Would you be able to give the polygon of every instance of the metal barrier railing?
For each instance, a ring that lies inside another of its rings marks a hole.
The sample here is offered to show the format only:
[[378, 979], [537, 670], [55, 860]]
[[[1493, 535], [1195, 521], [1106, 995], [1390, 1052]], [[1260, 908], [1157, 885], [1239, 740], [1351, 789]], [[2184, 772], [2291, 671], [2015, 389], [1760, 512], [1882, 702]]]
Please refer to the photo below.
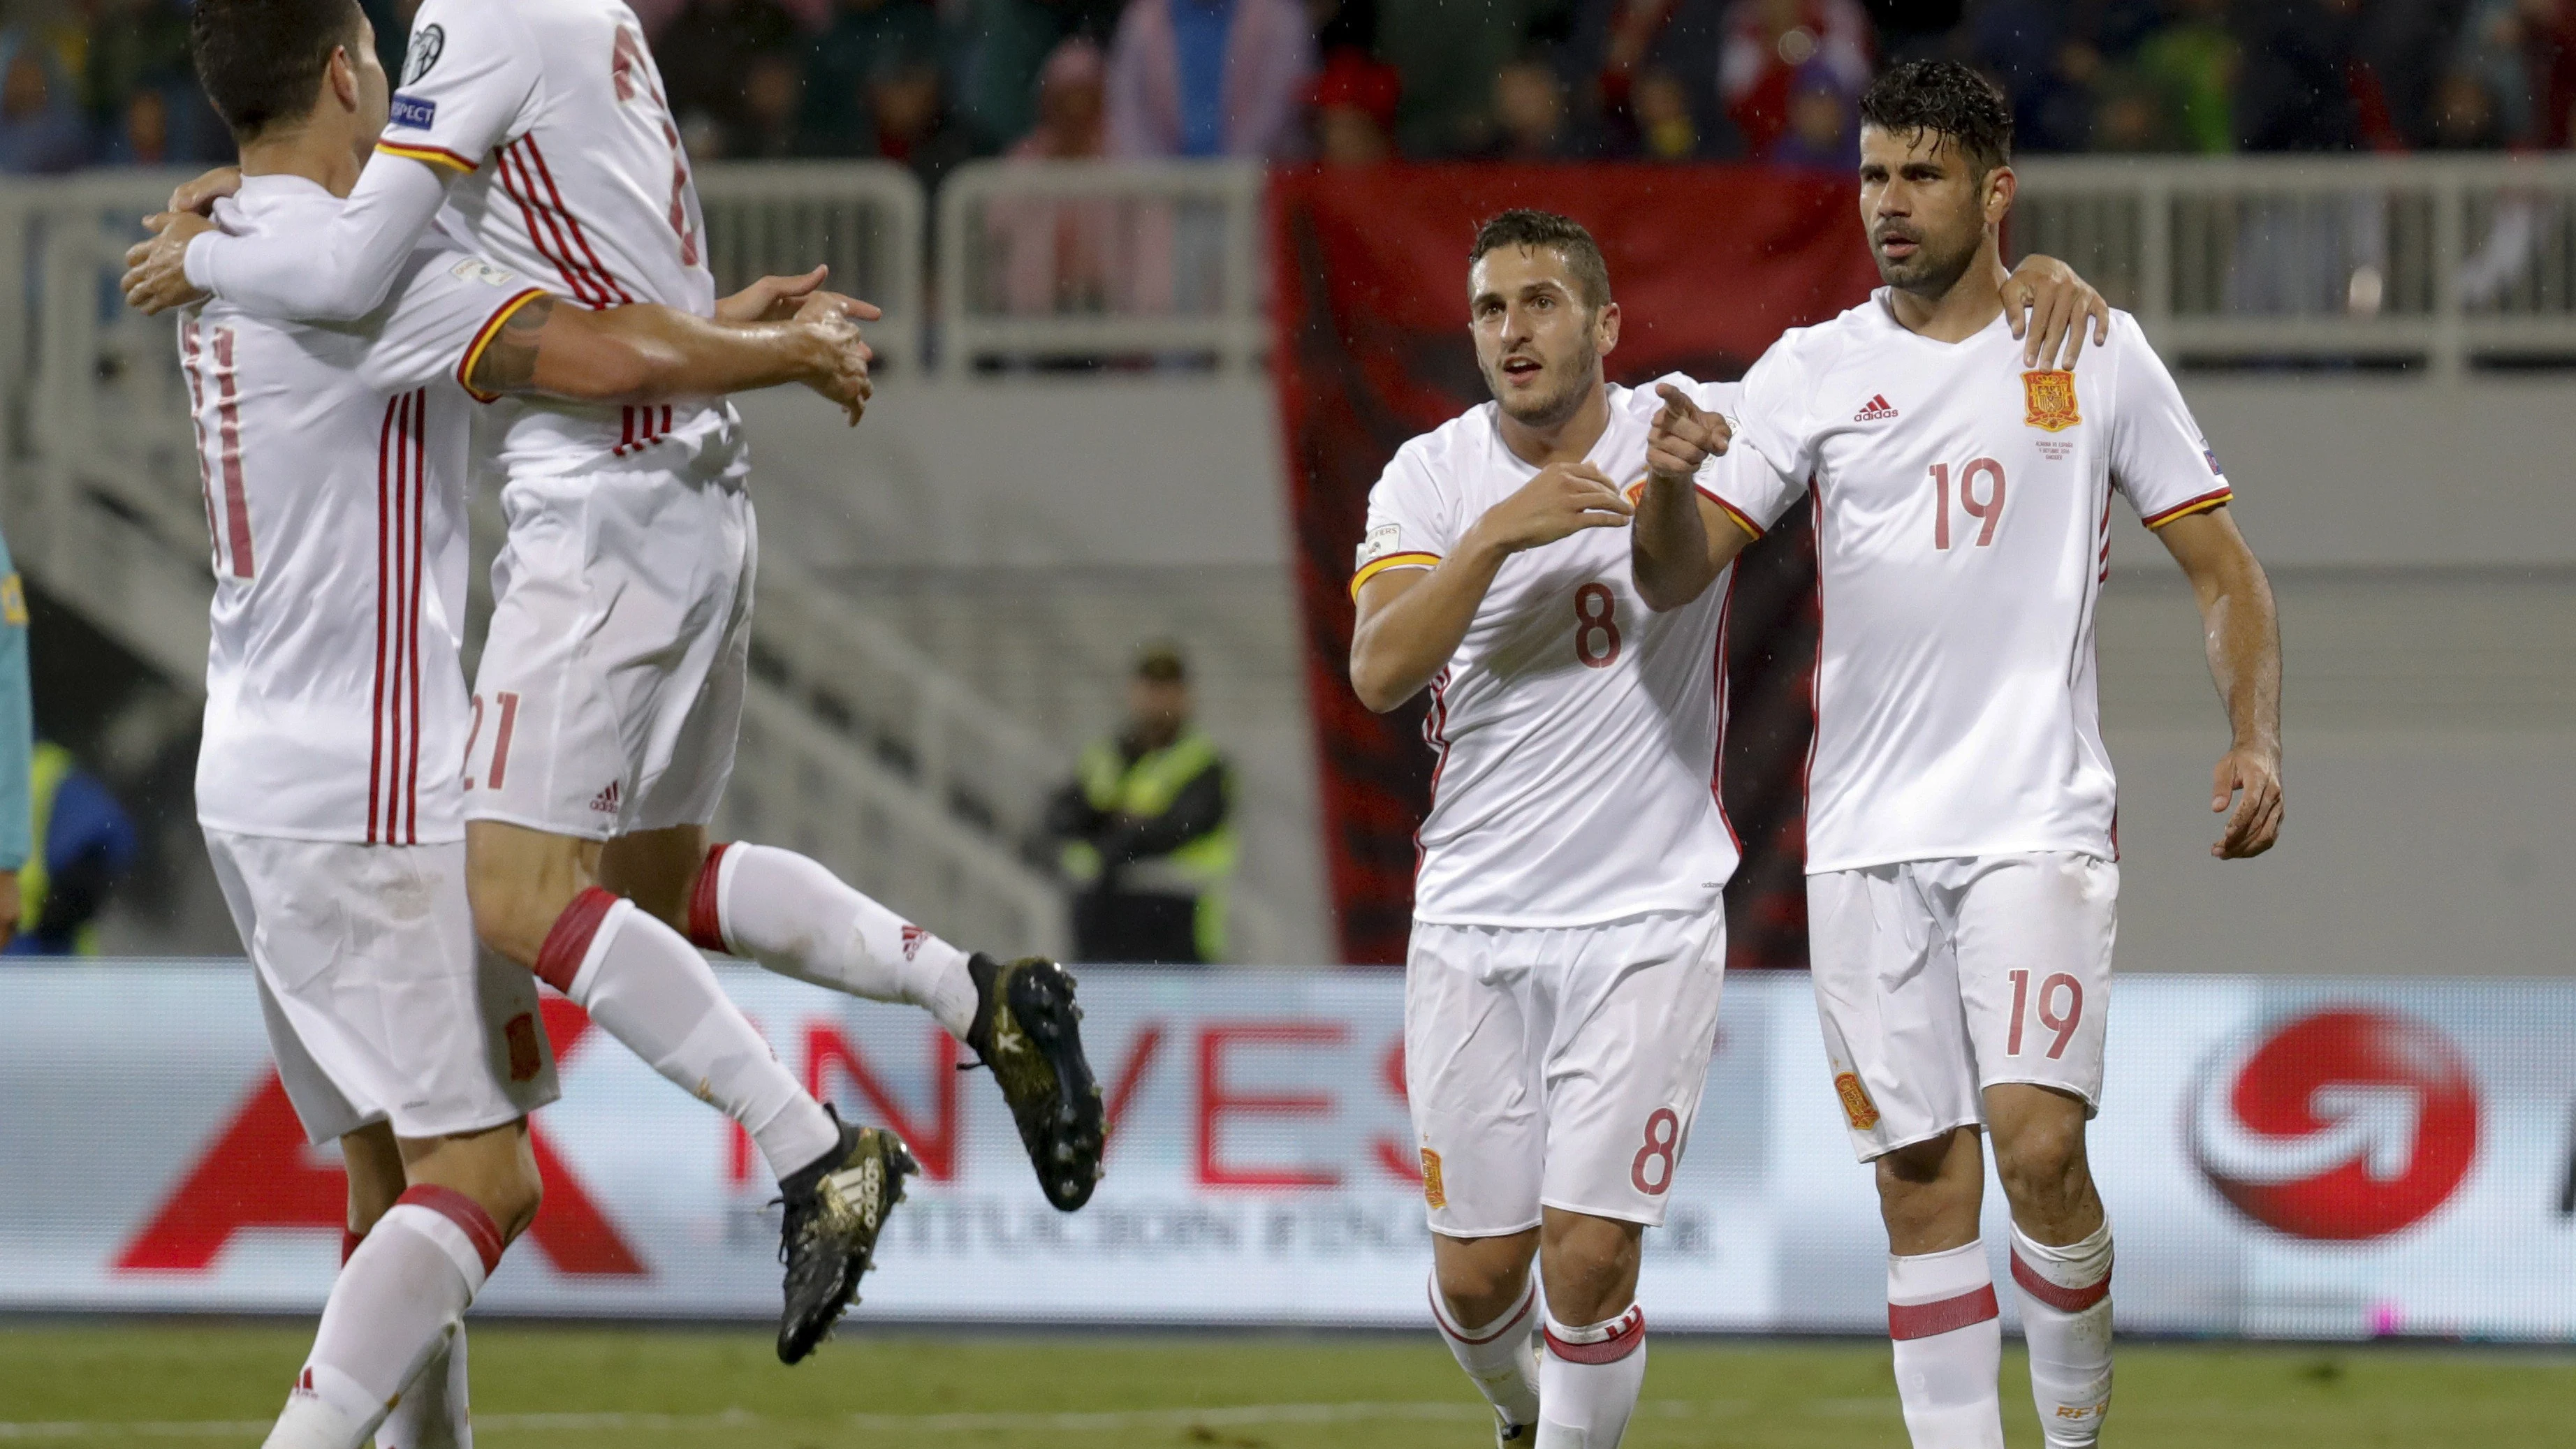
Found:
[[1204, 361], [1225, 372], [1256, 367], [1267, 342], [1261, 239], [1263, 169], [1250, 162], [1062, 162], [994, 161], [961, 166], [943, 185], [938, 200], [939, 366], [945, 375], [1071, 363]]
[[2368, 365], [2420, 368], [2441, 376], [2480, 365], [2576, 365], [2576, 159], [2448, 156], [2188, 159], [2035, 158], [2017, 166], [2022, 188], [2010, 229], [2015, 254], [2041, 250], [2067, 259], [2139, 319], [2161, 351], [2181, 365]]

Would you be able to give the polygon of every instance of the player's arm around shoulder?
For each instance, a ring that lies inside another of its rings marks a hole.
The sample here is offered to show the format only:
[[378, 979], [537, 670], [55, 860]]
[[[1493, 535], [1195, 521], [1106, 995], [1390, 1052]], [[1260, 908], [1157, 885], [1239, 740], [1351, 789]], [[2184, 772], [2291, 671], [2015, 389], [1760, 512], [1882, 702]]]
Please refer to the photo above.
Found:
[[2231, 724], [2232, 743], [2213, 773], [2212, 811], [2230, 816], [2211, 853], [2219, 859], [2251, 858], [2275, 845], [2283, 822], [2280, 727], [2281, 656], [2277, 611], [2265, 572], [2238, 529], [2230, 508], [2223, 504], [2166, 520], [2154, 532], [2189, 578], [2203, 619], [2206, 653]]
[[1685, 388], [1667, 380], [1655, 386], [1662, 403], [1648, 429], [1647, 478], [1639, 496], [1632, 538], [1632, 573], [1642, 601], [1658, 613], [1680, 607], [1698, 598], [1756, 535], [1750, 527], [1698, 484], [1701, 470], [1727, 455], [1734, 438], [1728, 419]]
[[640, 403], [715, 396], [790, 383], [804, 383], [843, 408], [855, 424], [873, 390], [868, 370], [872, 357], [842, 298], [819, 293], [783, 320], [729, 324], [650, 303], [592, 311], [545, 294], [512, 311], [471, 361], [464, 378], [480, 394], [537, 394], [578, 401]]
[[1445, 556], [1422, 555], [1410, 564], [1372, 569], [1357, 581], [1350, 675], [1357, 697], [1375, 713], [1391, 712], [1426, 686], [1456, 653], [1497, 573], [1509, 556], [1563, 539], [1585, 528], [1626, 526], [1636, 509], [1608, 476], [1587, 462], [1559, 462], [1543, 467], [1521, 488], [1477, 517]]

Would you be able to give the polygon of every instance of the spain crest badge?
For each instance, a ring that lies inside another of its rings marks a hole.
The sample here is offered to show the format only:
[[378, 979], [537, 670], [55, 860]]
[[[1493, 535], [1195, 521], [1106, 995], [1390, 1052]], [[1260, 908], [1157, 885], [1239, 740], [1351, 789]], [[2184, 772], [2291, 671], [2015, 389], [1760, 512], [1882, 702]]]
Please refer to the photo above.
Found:
[[2026, 408], [2025, 423], [2053, 433], [2081, 423], [2072, 373], [2064, 370], [2024, 371]]

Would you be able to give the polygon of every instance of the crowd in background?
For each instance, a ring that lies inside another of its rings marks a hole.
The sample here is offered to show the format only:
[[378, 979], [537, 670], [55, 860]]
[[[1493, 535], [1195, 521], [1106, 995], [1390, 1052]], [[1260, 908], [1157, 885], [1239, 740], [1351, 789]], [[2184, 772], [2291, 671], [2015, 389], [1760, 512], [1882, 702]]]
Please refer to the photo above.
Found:
[[[1899, 59], [1955, 55], [1986, 68], [2011, 94], [2025, 151], [2182, 152], [2566, 148], [2576, 101], [2576, 0], [636, 0], [693, 155], [699, 158], [885, 157], [932, 180], [966, 157], [1248, 156], [1359, 165], [1387, 158], [1751, 160], [1842, 168], [1856, 152], [1856, 99], [1875, 68]], [[222, 159], [229, 147], [188, 71], [185, 0], [8, 0], [0, 5], [0, 173]], [[415, 0], [366, 0], [388, 68], [397, 70]]]

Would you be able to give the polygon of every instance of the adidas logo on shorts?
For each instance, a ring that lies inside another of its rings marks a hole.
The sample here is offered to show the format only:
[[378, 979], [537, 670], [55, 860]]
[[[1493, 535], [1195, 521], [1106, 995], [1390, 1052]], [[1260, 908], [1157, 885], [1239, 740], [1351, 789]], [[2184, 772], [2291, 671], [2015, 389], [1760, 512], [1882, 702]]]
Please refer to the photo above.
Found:
[[1875, 394], [1854, 414], [1854, 421], [1864, 422], [1891, 419], [1898, 416], [1898, 410], [1886, 400], [1883, 394]]
[[594, 796], [589, 807], [593, 812], [614, 815], [619, 811], [621, 798], [621, 789], [618, 782], [612, 780], [604, 789]]

